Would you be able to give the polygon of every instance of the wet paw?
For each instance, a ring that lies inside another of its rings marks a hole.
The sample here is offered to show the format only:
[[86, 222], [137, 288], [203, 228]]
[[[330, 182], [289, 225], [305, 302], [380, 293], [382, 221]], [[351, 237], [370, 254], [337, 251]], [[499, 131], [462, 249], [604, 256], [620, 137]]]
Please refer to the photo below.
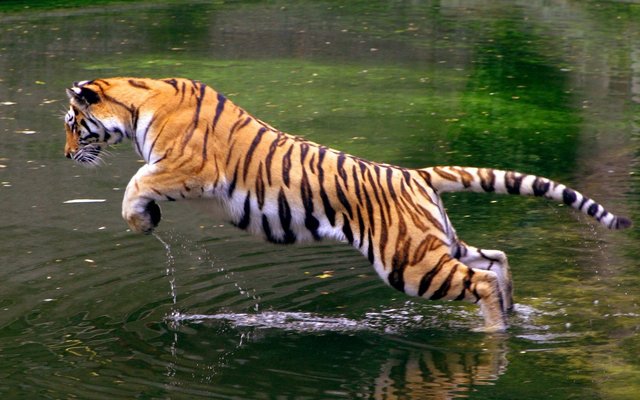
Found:
[[123, 210], [123, 217], [126, 221], [132, 231], [136, 232], [150, 234], [159, 223], [161, 219], [161, 211], [159, 206], [153, 201], [149, 201], [144, 207], [142, 211], [136, 210], [136, 212], [128, 212], [127, 210]]

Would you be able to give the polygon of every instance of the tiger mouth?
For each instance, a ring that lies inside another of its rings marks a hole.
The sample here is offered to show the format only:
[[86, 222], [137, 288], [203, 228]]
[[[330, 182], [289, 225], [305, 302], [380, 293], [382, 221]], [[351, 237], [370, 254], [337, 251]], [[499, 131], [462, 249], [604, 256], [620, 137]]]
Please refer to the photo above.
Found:
[[98, 166], [103, 163], [102, 154], [102, 145], [95, 143], [93, 144], [86, 145], [78, 149], [75, 153], [71, 153], [69, 156], [72, 160], [80, 164], [87, 166]]

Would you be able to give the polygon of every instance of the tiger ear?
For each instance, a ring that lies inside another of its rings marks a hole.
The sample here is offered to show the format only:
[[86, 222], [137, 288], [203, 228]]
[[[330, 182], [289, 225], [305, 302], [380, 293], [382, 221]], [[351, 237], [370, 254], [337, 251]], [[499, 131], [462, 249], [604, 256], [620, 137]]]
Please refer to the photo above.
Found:
[[84, 87], [76, 87], [66, 89], [66, 93], [70, 100], [83, 109], [88, 107], [93, 104], [100, 102], [100, 96], [94, 91], [88, 88]]

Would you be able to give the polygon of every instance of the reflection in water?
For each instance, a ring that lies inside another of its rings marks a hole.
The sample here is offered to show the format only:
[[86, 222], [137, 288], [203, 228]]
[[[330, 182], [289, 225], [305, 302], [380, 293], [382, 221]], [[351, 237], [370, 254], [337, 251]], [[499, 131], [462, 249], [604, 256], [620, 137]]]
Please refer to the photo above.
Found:
[[481, 352], [453, 352], [449, 349], [443, 350], [428, 350], [407, 352], [391, 350], [389, 360], [380, 367], [380, 375], [375, 381], [374, 399], [448, 399], [468, 396], [475, 386], [490, 385], [501, 375], [505, 373], [507, 364], [505, 343], [500, 340], [489, 340], [485, 349]]
[[[475, 346], [453, 350], [448, 347], [426, 347], [421, 343], [412, 343], [399, 338], [396, 347], [389, 350], [387, 354], [371, 358], [371, 362], [377, 362], [378, 375], [365, 390], [367, 398], [382, 399], [447, 399], [465, 397], [478, 386], [493, 384], [507, 369], [507, 355], [506, 335], [483, 336], [473, 338], [482, 340]], [[256, 344], [262, 341], [271, 341], [274, 335], [279, 336], [278, 331], [294, 331], [299, 334], [325, 335], [331, 333], [348, 334], [367, 331], [380, 335], [392, 330], [401, 338], [408, 325], [416, 320], [416, 315], [406, 314], [404, 318], [381, 319], [379, 315], [391, 315], [383, 312], [357, 320], [341, 317], [328, 317], [310, 313], [288, 312], [263, 312], [255, 314], [238, 313], [226, 313], [207, 315], [195, 315], [175, 313], [166, 317], [167, 322], [175, 332], [194, 324], [204, 324], [211, 328], [235, 331], [236, 344], [219, 351], [214, 362], [208, 360], [206, 365], [200, 366], [200, 371], [207, 380], [213, 380], [216, 374], [223, 371], [239, 352], [254, 353]], [[179, 335], [175, 334], [171, 349], [173, 358], [180, 350]], [[171, 361], [167, 367], [167, 375], [175, 377], [176, 365]], [[365, 351], [360, 357], [369, 357]]]

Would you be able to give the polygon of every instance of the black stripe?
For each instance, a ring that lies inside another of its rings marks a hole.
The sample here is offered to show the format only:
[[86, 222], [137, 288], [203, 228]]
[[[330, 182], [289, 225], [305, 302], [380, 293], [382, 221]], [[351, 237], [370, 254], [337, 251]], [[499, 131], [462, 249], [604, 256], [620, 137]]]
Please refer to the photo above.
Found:
[[[272, 142], [269, 147], [268, 153], [267, 153], [265, 161], [265, 165], [267, 173], [267, 181], [269, 185], [272, 185], [271, 165], [272, 165], [273, 158], [277, 149], [281, 134], [278, 134], [276, 138]], [[265, 127], [261, 129], [266, 129]]]
[[353, 211], [348, 199], [342, 189], [337, 175], [336, 174], [335, 179], [336, 193], [339, 200], [348, 213], [350, 219], [353, 219]]
[[213, 128], [215, 131], [215, 128], [224, 109], [226, 99], [222, 94], [218, 93], [217, 96], [218, 104], [217, 104], [215, 113], [213, 121]]
[[303, 164], [304, 162], [306, 157], [309, 150], [309, 145], [306, 143], [301, 143], [300, 146], [300, 151], [301, 153], [300, 158], [301, 156], [300, 163]]
[[359, 159], [358, 160], [358, 164], [360, 168], [360, 172], [363, 178], [363, 181], [365, 178], [365, 171], [367, 171], [367, 165], [363, 160]]
[[594, 202], [588, 209], [587, 212], [588, 215], [593, 217], [594, 216], [595, 216], [598, 210], [599, 206], [598, 204]]
[[358, 199], [359, 204], [362, 204], [361, 189], [356, 167], [357, 166], [353, 165], [352, 170], [352, 174], [354, 182], [355, 192]]
[[137, 130], [137, 125], [139, 118], [139, 108], [137, 108], [132, 110], [132, 124], [133, 134], [134, 140], [133, 140], [136, 147], [136, 152], [140, 155], [142, 156], [142, 150], [137, 140], [135, 140], [135, 133]]
[[[124, 108], [130, 113], [133, 115], [134, 113], [137, 115], [140, 109], [136, 109], [133, 105], [128, 105], [105, 93], [101, 95], [103, 96], [105, 100], [107, 100]], [[133, 118], [135, 118], [136, 122], [137, 120], [137, 116]], [[133, 126], [134, 126], [135, 129], [135, 123]]]
[[[156, 133], [152, 143], [149, 150], [149, 154], [151, 154], [154, 152], [155, 146], [159, 138], [162, 134], [166, 125], [167, 121], [165, 119], [165, 123], [162, 126], [157, 129], [156, 128]], [[165, 153], [165, 155], [163, 158], [170, 154], [172, 150], [170, 147]], [[152, 120], [148, 126], [148, 130], [149, 128], [153, 122]], [[145, 137], [144, 141], [146, 141], [146, 131], [145, 133]], [[153, 119], [154, 121], [156, 117], [155, 114]], [[205, 141], [206, 143], [206, 138]]]
[[228, 189], [228, 197], [231, 198], [236, 187], [237, 181], [238, 170], [238, 166], [239, 160], [236, 164], [236, 168], [235, 166], [234, 171], [233, 177]]
[[360, 207], [357, 208], [357, 213], [359, 229], [360, 236], [359, 241], [359, 247], [361, 248], [364, 242], [364, 235], [365, 227], [363, 218], [361, 212]]
[[430, 296], [430, 300], [436, 300], [441, 299], [447, 295], [451, 287], [451, 283], [454, 276], [458, 268], [459, 264], [455, 264], [453, 268], [451, 268], [449, 274], [445, 280], [439, 288]]
[[235, 225], [239, 228], [244, 230], [245, 229], [249, 226], [251, 214], [250, 199], [250, 192], [248, 192], [245, 199], [244, 204], [243, 214], [241, 218], [237, 224]]
[[584, 196], [582, 196], [582, 199], [579, 206], [578, 205], [577, 209], [582, 210], [583, 208], [590, 200], [588, 197]]
[[371, 230], [369, 230], [368, 233], [368, 249], [367, 256], [370, 263], [373, 264], [375, 260], [374, 257], [374, 247], [372, 241], [372, 237]]
[[318, 171], [318, 177], [320, 189], [320, 195], [323, 205], [324, 210], [328, 220], [331, 226], [335, 226], [335, 217], [336, 213], [331, 204], [326, 191], [324, 187], [324, 170], [323, 165], [324, 158], [326, 154], [326, 148], [320, 146], [318, 154], [318, 161], [317, 165]]
[[429, 187], [433, 188], [432, 179], [431, 175], [428, 171], [424, 170], [417, 170], [417, 172], [423, 179]]
[[278, 196], [278, 213], [282, 228], [284, 232], [284, 236], [281, 243], [287, 244], [294, 243], [296, 239], [295, 233], [291, 229], [292, 216], [290, 207], [287, 199], [284, 193], [283, 189], [281, 189]]
[[95, 104], [99, 102], [100, 101], [100, 97], [97, 92], [85, 87], [82, 87], [78, 96], [88, 103], [89, 104]]
[[[408, 170], [403, 168], [401, 171], [402, 171], [403, 177], [406, 184], [411, 190], [412, 188], [412, 181], [411, 176]], [[433, 188], [431, 185], [430, 186]]]
[[495, 191], [495, 175], [492, 169], [480, 169], [479, 172], [481, 182], [481, 186], [485, 192], [491, 192]]
[[309, 167], [312, 174], [316, 174], [315, 163], [315, 153], [312, 153], [309, 163]]
[[403, 275], [403, 271], [401, 270], [394, 269], [389, 273], [388, 278], [389, 285], [397, 290], [404, 292], [404, 284], [405, 286]]
[[[210, 129], [208, 126], [204, 135], [204, 137], [202, 149], [202, 161], [200, 169], [200, 171], [203, 169], [208, 158], [207, 154], [208, 138], [209, 140]], [[152, 151], [148, 152], [151, 154]], [[155, 140], [154, 143], [155, 145]]]
[[463, 247], [459, 244], [456, 244], [455, 246], [455, 250], [452, 255], [454, 258], [459, 260], [462, 256], [462, 251]]
[[327, 194], [323, 187], [321, 185], [320, 192], [320, 196], [322, 201], [325, 214], [331, 226], [335, 226], [335, 217], [336, 213], [332, 206], [330, 202]]
[[449, 260], [449, 256], [445, 254], [439, 260], [435, 266], [423, 276], [420, 282], [418, 293], [418, 296], [423, 296], [428, 290], [432, 282], [435, 277], [441, 270], [445, 262]]
[[608, 215], [609, 215], [609, 212], [605, 210], [604, 209], [602, 213], [597, 219], [598, 223], [599, 222]]
[[454, 300], [461, 301], [459, 300], [464, 300], [466, 293], [466, 291], [470, 291], [472, 280], [474, 273], [473, 269], [469, 268], [468, 267], [466, 276], [464, 279], [463, 284], [464, 286], [461, 292]]
[[179, 90], [178, 88], [178, 84], [176, 79], [166, 79], [162, 81], [170, 85], [175, 88], [175, 93], [177, 94]]
[[337, 170], [339, 175], [342, 179], [346, 189], [348, 190], [348, 179], [346, 170], [344, 169], [344, 165], [346, 158], [345, 154], [341, 152], [340, 152], [338, 157], [337, 164]]
[[392, 261], [392, 270], [388, 276], [388, 280], [390, 285], [394, 288], [404, 293], [405, 280], [404, 282], [404, 271], [407, 266], [409, 262], [409, 252], [411, 239], [404, 241], [404, 245], [401, 249], [397, 249], [393, 256]]
[[313, 199], [313, 195], [308, 179], [307, 175], [305, 170], [303, 168], [303, 174], [301, 182], [301, 195], [303, 204], [305, 211], [305, 227], [310, 231], [316, 241], [320, 239], [318, 231], [319, 225], [320, 225], [318, 220], [313, 214], [314, 208]]
[[[151, 127], [154, 123], [157, 117], [157, 113], [153, 115], [153, 116], [149, 122], [142, 136], [142, 140], [141, 147], [144, 148], [144, 144], [146, 141], [147, 136], [149, 131]], [[154, 146], [152, 146], [150, 151], [149, 153], [153, 152], [152, 151]], [[155, 139], [153, 144], [155, 145]], [[136, 141], [137, 139], [137, 134], [136, 136]]]
[[349, 244], [353, 244], [354, 240], [353, 233], [351, 228], [350, 223], [345, 214], [343, 214], [343, 226], [342, 230]]
[[326, 155], [327, 150], [326, 147], [322, 146], [318, 147], [318, 158], [317, 167], [319, 171], [323, 171], [323, 167], [322, 165], [324, 161], [324, 159]]
[[129, 79], [128, 82], [130, 85], [137, 88], [149, 90], [150, 89], [144, 81], [139, 80]]
[[397, 198], [394, 186], [393, 185], [392, 177], [393, 173], [393, 169], [391, 168], [387, 168], [386, 171], [386, 176], [387, 180], [386, 181], [388, 190], [393, 201], [395, 202]]
[[[89, 133], [89, 134], [83, 137], [80, 137], [84, 140], [86, 140], [88, 138], [95, 138], [99, 139], [99, 135], [98, 134], [93, 132], [89, 126], [87, 122], [87, 119], [82, 119], [80, 122], [80, 123]], [[95, 124], [95, 122], [93, 121], [91, 122]]]
[[523, 175], [519, 175], [514, 172], [507, 172], [505, 175], [505, 186], [509, 194], [520, 194], [520, 189], [522, 181], [524, 177]]
[[200, 95], [196, 97], [196, 107], [193, 118], [188, 131], [183, 139], [182, 144], [182, 151], [185, 147], [188, 142], [189, 142], [195, 131], [198, 125], [199, 119], [200, 114], [203, 101], [205, 94], [206, 85], [202, 84], [200, 86]]
[[536, 177], [532, 185], [533, 192], [535, 196], [544, 196], [549, 190], [550, 186], [550, 182], [547, 180], [543, 179], [539, 177]]
[[202, 86], [206, 86], [204, 84], [196, 80], [190, 80], [192, 85], [191, 90], [191, 94], [194, 96], [197, 90], [199, 86], [201, 91], [202, 90]]
[[267, 240], [270, 242], [275, 243], [279, 243], [279, 240], [274, 237], [272, 233], [271, 228], [267, 217], [264, 213], [262, 216], [262, 228]]
[[180, 102], [181, 104], [184, 100], [186, 91], [186, 82], [183, 81], [181, 87], [181, 98]]
[[259, 209], [262, 210], [263, 206], [264, 206], [265, 196], [265, 187], [263, 179], [263, 166], [261, 161], [258, 170], [258, 175], [256, 179], [256, 195]]
[[291, 156], [294, 145], [291, 145], [288, 150], [285, 154], [282, 160], [282, 178], [284, 183], [286, 187], [290, 187], [290, 180], [291, 160]]
[[379, 250], [381, 259], [384, 259], [388, 240], [388, 232], [387, 225], [384, 219], [384, 215], [382, 215], [382, 220], [380, 225], [380, 229]]
[[231, 137], [231, 135], [240, 130], [246, 126], [250, 123], [252, 119], [251, 117], [247, 117], [242, 123], [243, 124], [239, 124], [240, 120], [237, 121], [232, 128], [229, 133], [229, 140]]
[[577, 197], [576, 193], [572, 190], [566, 187], [563, 191], [563, 200], [564, 204], [569, 205], [571, 205], [576, 201]]
[[[391, 207], [386, 195], [386, 191], [385, 191], [381, 181], [380, 169], [376, 164], [375, 168], [376, 174], [376, 183], [372, 185], [375, 189], [376, 185], [380, 189], [379, 193], [381, 197], [378, 197], [378, 192], [379, 191], [375, 190], [376, 198], [379, 204], [383, 205], [389, 219], [388, 225], [392, 225], [391, 214]], [[384, 213], [382, 213], [383, 225], [387, 225], [386, 219]]]
[[170, 153], [170, 150], [167, 150], [163, 156], [155, 160], [153, 164], [156, 164], [162, 161], [167, 158], [167, 157]]
[[365, 199], [365, 203], [368, 215], [369, 223], [369, 228], [375, 231], [375, 222], [373, 212], [373, 206], [370, 197], [366, 188], [363, 188], [364, 195]]
[[267, 128], [261, 127], [258, 131], [251, 144], [245, 156], [244, 164], [243, 169], [243, 181], [246, 181], [248, 172], [249, 165], [251, 161], [253, 154], [259, 143], [263, 135]]

